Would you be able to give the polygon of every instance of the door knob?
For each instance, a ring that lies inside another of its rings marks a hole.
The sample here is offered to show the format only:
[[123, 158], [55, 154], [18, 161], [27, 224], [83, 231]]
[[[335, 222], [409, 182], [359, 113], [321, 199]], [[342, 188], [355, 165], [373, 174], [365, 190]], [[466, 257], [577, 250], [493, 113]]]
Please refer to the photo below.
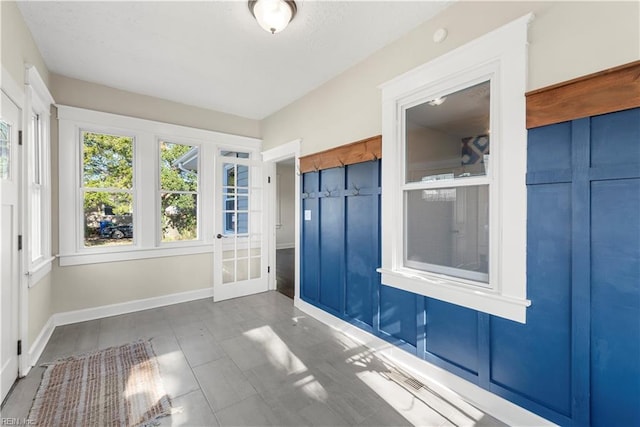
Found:
[[216, 238], [219, 239], [223, 238], [227, 238], [227, 236], [223, 235], [219, 233], [219, 234], [216, 235]]

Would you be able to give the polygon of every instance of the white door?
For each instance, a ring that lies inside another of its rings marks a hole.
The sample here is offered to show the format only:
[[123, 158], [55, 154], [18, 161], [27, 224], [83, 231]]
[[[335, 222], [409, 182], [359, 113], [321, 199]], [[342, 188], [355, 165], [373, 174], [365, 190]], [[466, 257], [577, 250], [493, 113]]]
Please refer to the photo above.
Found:
[[1, 370], [0, 401], [4, 400], [8, 392], [18, 375], [18, 359], [17, 352], [18, 330], [18, 298], [19, 284], [18, 241], [18, 203], [20, 168], [18, 139], [18, 131], [20, 127], [20, 109], [2, 92], [0, 119], [0, 197], [1, 201], [0, 216], [0, 304], [1, 310], [0, 321], [1, 340], [0, 345], [0, 366]]
[[266, 236], [264, 232], [266, 215], [264, 215], [264, 186], [266, 179], [260, 159], [254, 158], [260, 155], [256, 152], [219, 150], [217, 157], [215, 230], [216, 234], [214, 254], [214, 301], [218, 301], [266, 291], [268, 290], [268, 276]]

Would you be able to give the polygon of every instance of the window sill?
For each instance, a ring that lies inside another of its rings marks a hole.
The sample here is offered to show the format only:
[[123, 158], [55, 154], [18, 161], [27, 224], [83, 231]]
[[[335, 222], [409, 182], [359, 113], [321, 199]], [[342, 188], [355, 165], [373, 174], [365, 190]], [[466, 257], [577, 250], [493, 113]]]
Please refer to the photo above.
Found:
[[26, 274], [28, 278], [28, 287], [31, 288], [38, 284], [42, 279], [48, 275], [52, 268], [52, 263], [55, 258], [54, 257], [49, 257], [39, 261], [32, 265], [30, 269]]
[[390, 270], [381, 268], [377, 270], [382, 276], [382, 284], [417, 294], [429, 297], [508, 319], [522, 323], [526, 323], [526, 308], [532, 304], [530, 300], [511, 297], [486, 289], [453, 284], [439, 278], [420, 275], [398, 270]]
[[164, 257], [187, 255], [206, 253], [213, 253], [214, 244], [198, 244], [200, 245], [188, 246], [181, 245], [179, 246], [142, 249], [130, 248], [124, 250], [108, 252], [92, 253], [82, 253], [60, 254], [60, 266], [67, 266], [91, 264], [124, 261]]

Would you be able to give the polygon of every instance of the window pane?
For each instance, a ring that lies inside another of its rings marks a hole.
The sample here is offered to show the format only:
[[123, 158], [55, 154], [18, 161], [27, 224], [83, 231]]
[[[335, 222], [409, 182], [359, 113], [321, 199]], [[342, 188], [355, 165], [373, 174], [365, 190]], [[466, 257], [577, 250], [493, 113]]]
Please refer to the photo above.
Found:
[[5, 122], [0, 120], [0, 179], [9, 179], [10, 175], [10, 163], [11, 155], [10, 148], [10, 130], [11, 128], [9, 124]]
[[132, 244], [133, 238], [133, 231], [132, 218], [133, 208], [132, 195], [128, 193], [99, 192], [95, 191], [86, 191], [84, 194], [84, 216], [85, 220], [84, 235], [84, 243], [86, 247], [124, 245]]
[[194, 146], [164, 142], [160, 143], [161, 175], [160, 177], [162, 190], [177, 191], [197, 191], [198, 187], [198, 170], [199, 148]]
[[406, 230], [405, 266], [419, 270], [445, 274], [488, 283], [489, 245], [489, 193], [487, 185], [464, 187], [406, 191]]
[[32, 156], [33, 164], [33, 183], [37, 184], [41, 184], [41, 145], [39, 119], [39, 115], [33, 115], [32, 118], [33, 152]]
[[162, 241], [173, 241], [194, 240], [198, 238], [197, 233], [197, 194], [181, 193], [161, 193]]
[[419, 105], [406, 109], [406, 182], [415, 182], [459, 178], [470, 176], [484, 175], [489, 156], [490, 92], [490, 82], [488, 81]]
[[248, 187], [249, 185], [249, 167], [245, 165], [237, 165], [237, 187]]
[[221, 156], [226, 157], [243, 158], [247, 159], [250, 158], [250, 153], [245, 152], [225, 151], [221, 151]]
[[31, 216], [30, 238], [31, 242], [31, 261], [34, 261], [42, 257], [42, 222], [43, 218], [42, 211], [42, 188], [39, 186], [33, 186], [31, 193], [31, 202], [30, 206]]
[[160, 196], [161, 203], [160, 214], [162, 222], [162, 242], [168, 242], [182, 240], [194, 240], [198, 238], [198, 195], [191, 193], [161, 193]]
[[88, 132], [83, 132], [83, 187], [100, 188], [127, 189], [132, 188], [133, 176], [133, 138]]
[[237, 224], [236, 223], [237, 230], [237, 234], [244, 234], [248, 233], [248, 213], [238, 213], [236, 214]]
[[245, 196], [239, 195], [237, 201], [237, 209], [240, 211], [247, 211], [249, 207], [249, 200], [248, 196]]

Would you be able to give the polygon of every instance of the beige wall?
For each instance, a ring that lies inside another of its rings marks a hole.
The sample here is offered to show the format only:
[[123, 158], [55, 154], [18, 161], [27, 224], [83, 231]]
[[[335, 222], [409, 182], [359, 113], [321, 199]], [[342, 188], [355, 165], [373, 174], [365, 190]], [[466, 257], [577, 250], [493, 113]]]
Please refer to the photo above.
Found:
[[28, 304], [29, 315], [28, 324], [28, 343], [24, 350], [29, 351], [34, 342], [53, 313], [51, 301], [52, 283], [52, 274], [48, 274], [34, 286], [29, 289]]
[[21, 88], [24, 83], [25, 63], [30, 64], [35, 66], [45, 83], [49, 84], [49, 73], [42, 57], [31, 35], [15, 2], [9, 1], [0, 1], [1, 27], [0, 45], [2, 65]]
[[212, 287], [213, 280], [212, 254], [193, 255], [107, 263], [55, 268], [53, 274], [53, 312], [63, 312], [125, 302]]
[[55, 74], [51, 74], [51, 82], [50, 87], [57, 104], [77, 107], [151, 120], [232, 134], [253, 137], [260, 137], [259, 121], [191, 106], [153, 97], [137, 94]]
[[[304, 155], [376, 135], [381, 133], [381, 96], [377, 86], [438, 56], [529, 12], [537, 15], [530, 28], [529, 73], [528, 89], [534, 89], [640, 59], [640, 2], [488, 2], [472, 1], [455, 3], [437, 16], [302, 98], [262, 121], [262, 134], [265, 150], [298, 138], [303, 138], [301, 151]], [[447, 28], [449, 36], [442, 44], [435, 44], [432, 40], [433, 31], [441, 27]]]

